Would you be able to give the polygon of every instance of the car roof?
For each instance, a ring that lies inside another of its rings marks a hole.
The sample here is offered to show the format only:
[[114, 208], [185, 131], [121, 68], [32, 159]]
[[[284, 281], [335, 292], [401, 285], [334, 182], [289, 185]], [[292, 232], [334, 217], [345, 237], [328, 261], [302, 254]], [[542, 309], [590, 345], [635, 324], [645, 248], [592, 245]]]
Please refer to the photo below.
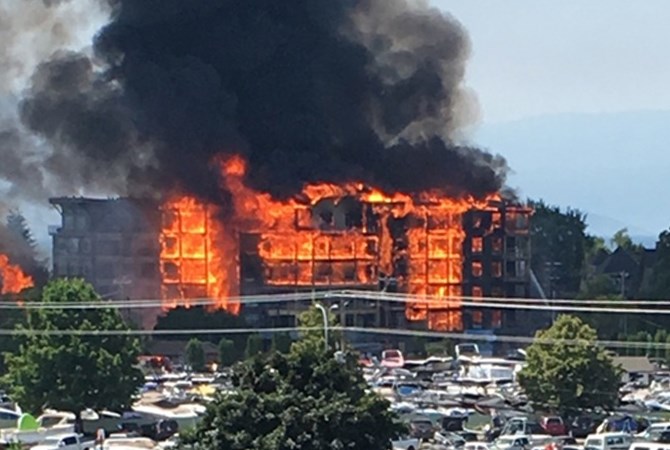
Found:
[[632, 438], [630, 434], [622, 432], [608, 432], [604, 433], [601, 433], [588, 435], [587, 438], [588, 439], [592, 438], [607, 437], [619, 436], [630, 437]]

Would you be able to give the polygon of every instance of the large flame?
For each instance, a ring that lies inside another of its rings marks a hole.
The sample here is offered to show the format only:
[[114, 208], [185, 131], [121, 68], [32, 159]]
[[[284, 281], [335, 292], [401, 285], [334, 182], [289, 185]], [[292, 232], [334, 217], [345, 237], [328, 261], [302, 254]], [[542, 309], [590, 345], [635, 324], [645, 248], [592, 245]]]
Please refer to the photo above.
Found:
[[163, 223], [160, 237], [161, 245], [161, 271], [163, 283], [163, 296], [167, 301], [166, 307], [173, 307], [181, 304], [188, 306], [192, 298], [215, 299], [217, 307], [223, 308], [236, 315], [239, 311], [240, 305], [236, 302], [228, 302], [229, 298], [237, 295], [236, 284], [237, 250], [218, 217], [220, 213], [217, 207], [204, 204], [189, 196], [179, 196], [171, 199], [163, 205]]
[[20, 292], [25, 289], [33, 287], [34, 283], [32, 278], [23, 272], [21, 268], [17, 265], [11, 264], [8, 256], [0, 253], [0, 294], [15, 294]]
[[[218, 306], [237, 314], [240, 306], [225, 299], [239, 294], [238, 232], [253, 233], [259, 237], [257, 251], [264, 264], [266, 284], [271, 286], [308, 287], [372, 286], [378, 283], [380, 272], [391, 275], [398, 258], [406, 260], [406, 270], [397, 282], [417, 300], [407, 305], [406, 315], [409, 320], [426, 320], [432, 330], [462, 330], [461, 299], [464, 230], [462, 223], [462, 214], [473, 208], [485, 208], [488, 201], [477, 201], [471, 198], [453, 199], [437, 191], [411, 195], [399, 193], [390, 195], [361, 183], [325, 184], [306, 184], [301, 195], [285, 201], [274, 200], [269, 194], [256, 191], [245, 185], [246, 163], [240, 155], [217, 160], [225, 189], [232, 194], [232, 213], [224, 221], [217, 207], [205, 205], [190, 197], [178, 196], [165, 203], [161, 253], [164, 293], [166, 299], [188, 303], [188, 298], [203, 296], [216, 298]], [[362, 223], [354, 226], [324, 222], [311, 210], [323, 200], [330, 199], [336, 204], [351, 196], [366, 207]], [[404, 237], [394, 236], [390, 222], [404, 219]], [[444, 300], [436, 304], [435, 296]]]

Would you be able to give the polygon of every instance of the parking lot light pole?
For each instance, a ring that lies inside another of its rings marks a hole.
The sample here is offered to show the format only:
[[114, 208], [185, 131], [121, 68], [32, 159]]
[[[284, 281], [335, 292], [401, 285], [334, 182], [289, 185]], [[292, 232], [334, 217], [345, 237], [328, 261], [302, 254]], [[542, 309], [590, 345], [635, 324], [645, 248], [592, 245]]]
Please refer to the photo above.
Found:
[[335, 304], [326, 309], [321, 303], [315, 303], [315, 307], [321, 312], [323, 320], [325, 348], [327, 352], [329, 348], [329, 337], [328, 333], [329, 323], [328, 319], [329, 311], [337, 310], [339, 305]]

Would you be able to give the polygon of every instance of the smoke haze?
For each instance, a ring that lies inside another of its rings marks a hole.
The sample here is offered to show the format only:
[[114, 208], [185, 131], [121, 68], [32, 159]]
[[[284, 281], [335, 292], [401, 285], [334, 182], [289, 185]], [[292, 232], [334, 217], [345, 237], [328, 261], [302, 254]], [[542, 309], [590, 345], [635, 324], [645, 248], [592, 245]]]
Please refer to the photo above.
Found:
[[[93, 56], [63, 48], [38, 65], [18, 108], [23, 126], [48, 144], [48, 150], [35, 151], [22, 144], [0, 144], [7, 170], [0, 170], [5, 179], [39, 167], [43, 183], [73, 189], [85, 187], [122, 195], [155, 195], [177, 188], [218, 202], [224, 201], [218, 170], [211, 165], [216, 154], [242, 153], [249, 162], [248, 185], [282, 198], [297, 193], [305, 182], [362, 180], [390, 191], [414, 192], [437, 187], [454, 195], [467, 194], [482, 195], [501, 189], [507, 169], [504, 159], [475, 148], [454, 145], [454, 138], [475, 107], [462, 82], [469, 46], [466, 33], [454, 19], [422, 4], [401, 0], [296, 0], [292, 2], [271, 0], [109, 0], [113, 18], [96, 36]], [[46, 9], [62, 7], [69, 2], [50, 2]], [[8, 143], [22, 140], [10, 132], [5, 138]], [[6, 148], [15, 149], [5, 160]]]

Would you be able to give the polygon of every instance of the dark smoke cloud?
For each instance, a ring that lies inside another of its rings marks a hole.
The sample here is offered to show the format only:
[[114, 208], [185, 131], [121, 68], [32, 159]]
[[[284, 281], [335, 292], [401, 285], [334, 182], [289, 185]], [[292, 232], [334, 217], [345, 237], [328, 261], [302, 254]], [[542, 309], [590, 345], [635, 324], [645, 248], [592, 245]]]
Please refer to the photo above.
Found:
[[296, 193], [304, 182], [362, 180], [390, 190], [417, 191], [432, 188], [479, 195], [500, 189], [507, 169], [503, 159], [474, 148], [455, 146], [451, 139], [460, 125], [464, 94], [461, 85], [469, 43], [460, 25], [440, 12], [400, 0], [108, 0], [115, 11], [112, 21], [98, 33], [95, 44], [96, 62], [76, 53], [61, 53], [39, 66], [20, 111], [23, 124], [55, 145], [47, 169], [82, 183], [107, 184], [121, 194], [161, 192], [176, 186], [217, 201], [220, 197], [218, 174], [210, 165], [216, 154], [239, 152], [250, 162], [249, 185], [281, 197]]

